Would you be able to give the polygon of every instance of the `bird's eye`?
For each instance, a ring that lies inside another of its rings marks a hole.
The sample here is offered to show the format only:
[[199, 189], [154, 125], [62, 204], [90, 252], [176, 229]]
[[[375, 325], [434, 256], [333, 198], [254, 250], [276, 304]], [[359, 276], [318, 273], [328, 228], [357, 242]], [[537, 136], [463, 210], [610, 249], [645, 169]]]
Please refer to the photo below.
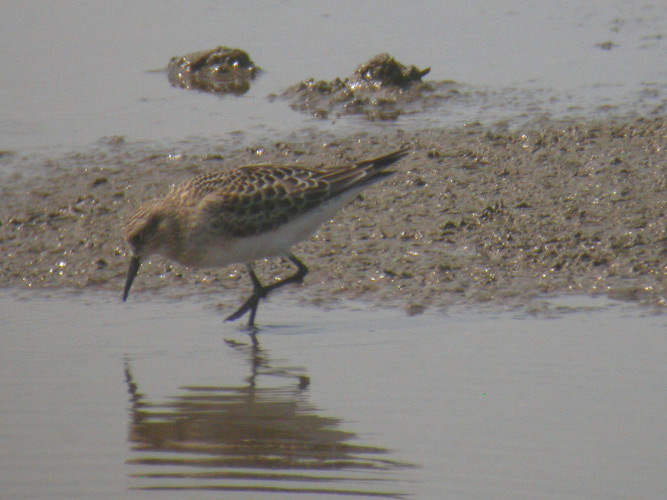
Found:
[[133, 246], [137, 247], [141, 245], [143, 238], [141, 233], [137, 233], [130, 237], [130, 242]]

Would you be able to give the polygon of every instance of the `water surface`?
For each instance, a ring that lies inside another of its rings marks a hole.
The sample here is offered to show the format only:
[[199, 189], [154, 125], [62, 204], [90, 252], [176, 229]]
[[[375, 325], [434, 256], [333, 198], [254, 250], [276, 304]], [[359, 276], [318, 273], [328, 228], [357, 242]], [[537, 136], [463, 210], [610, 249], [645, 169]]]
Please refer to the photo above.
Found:
[[[0, 149], [21, 152], [38, 148], [74, 149], [90, 145], [101, 138], [118, 135], [130, 141], [185, 142], [202, 140], [229, 140], [244, 143], [281, 139], [304, 129], [343, 131], [382, 126], [423, 127], [457, 125], [477, 120], [487, 124], [503, 120], [517, 126], [540, 117], [603, 117], [615, 114], [650, 114], [664, 109], [666, 92], [667, 6], [662, 2], [626, 1], [587, 1], [564, 6], [535, 0], [511, 2], [360, 1], [352, 8], [345, 2], [319, 0], [314, 2], [268, 1], [117, 2], [105, 4], [85, 2], [41, 2], [5, 2], [0, 5], [0, 42], [5, 49], [0, 56]], [[455, 80], [461, 87], [461, 97], [428, 111], [382, 125], [352, 118], [320, 120], [290, 110], [285, 100], [268, 101], [267, 96], [307, 78], [326, 79], [349, 76], [358, 65], [385, 51], [403, 63], [432, 68], [428, 80]], [[223, 45], [244, 48], [265, 72], [243, 97], [222, 97], [170, 87], [163, 71], [171, 57]]]
[[276, 299], [260, 308], [260, 345], [254, 348], [242, 328], [222, 322], [222, 316], [204, 303], [145, 298], [126, 305], [109, 296], [14, 297], [6, 293], [2, 297], [3, 348], [0, 357], [0, 397], [2, 404], [0, 487], [5, 498], [157, 498], [185, 490], [188, 498], [286, 498], [303, 491], [305, 498], [445, 498], [486, 499], [663, 498], [667, 422], [665, 316], [613, 302], [581, 300], [551, 304], [532, 315], [504, 312], [461, 310], [408, 317], [401, 311], [301, 308]]

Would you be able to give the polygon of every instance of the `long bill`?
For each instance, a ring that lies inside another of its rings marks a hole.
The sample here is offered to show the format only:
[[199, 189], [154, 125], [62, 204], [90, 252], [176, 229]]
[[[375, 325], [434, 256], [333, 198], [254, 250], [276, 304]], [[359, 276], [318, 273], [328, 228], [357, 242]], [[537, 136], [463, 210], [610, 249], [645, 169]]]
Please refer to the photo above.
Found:
[[140, 257], [138, 256], [133, 256], [131, 260], [130, 265], [127, 276], [122, 300], [126, 301], [131, 287], [135, 277], [137, 274], [141, 264]]

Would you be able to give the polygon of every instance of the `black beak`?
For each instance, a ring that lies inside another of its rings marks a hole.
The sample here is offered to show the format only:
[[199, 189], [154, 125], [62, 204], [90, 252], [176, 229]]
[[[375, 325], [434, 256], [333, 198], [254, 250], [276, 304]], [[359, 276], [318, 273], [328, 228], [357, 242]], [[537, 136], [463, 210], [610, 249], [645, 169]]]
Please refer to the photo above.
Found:
[[127, 298], [134, 279], [137, 274], [141, 264], [139, 256], [133, 256], [130, 265], [127, 276], [122, 300], [126, 301]]

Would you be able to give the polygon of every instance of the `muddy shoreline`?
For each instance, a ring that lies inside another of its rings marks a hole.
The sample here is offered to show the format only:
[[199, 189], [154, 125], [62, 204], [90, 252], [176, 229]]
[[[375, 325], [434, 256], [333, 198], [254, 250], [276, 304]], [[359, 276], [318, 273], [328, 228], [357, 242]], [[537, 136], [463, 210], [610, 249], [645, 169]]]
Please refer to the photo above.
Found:
[[[169, 186], [199, 173], [248, 163], [271, 162], [318, 166], [335, 164], [385, 153], [407, 142], [414, 152], [397, 165], [398, 174], [369, 190], [310, 239], [293, 248], [311, 270], [304, 285], [280, 292], [281, 296], [324, 305], [334, 304], [337, 299], [363, 300], [369, 304], [405, 308], [410, 314], [455, 304], [488, 304], [529, 308], [533, 298], [561, 294], [601, 294], [665, 308], [667, 299], [667, 121], [661, 117], [591, 122], [554, 122], [517, 131], [473, 125], [461, 128], [412, 131], [395, 129], [343, 137], [316, 135], [305, 141], [263, 143], [251, 148], [226, 148], [216, 145], [191, 151], [140, 147], [118, 138], [98, 148], [47, 160], [29, 174], [4, 175], [0, 193], [1, 286], [25, 289], [109, 290], [120, 296], [129, 258], [121, 235], [125, 219], [140, 202], [165, 193]], [[132, 294], [159, 293], [174, 298], [208, 293], [227, 313], [239, 304], [251, 287], [242, 266], [202, 271], [185, 269], [157, 256], [142, 267]], [[262, 278], [267, 282], [291, 270], [277, 260], [258, 265]]]

